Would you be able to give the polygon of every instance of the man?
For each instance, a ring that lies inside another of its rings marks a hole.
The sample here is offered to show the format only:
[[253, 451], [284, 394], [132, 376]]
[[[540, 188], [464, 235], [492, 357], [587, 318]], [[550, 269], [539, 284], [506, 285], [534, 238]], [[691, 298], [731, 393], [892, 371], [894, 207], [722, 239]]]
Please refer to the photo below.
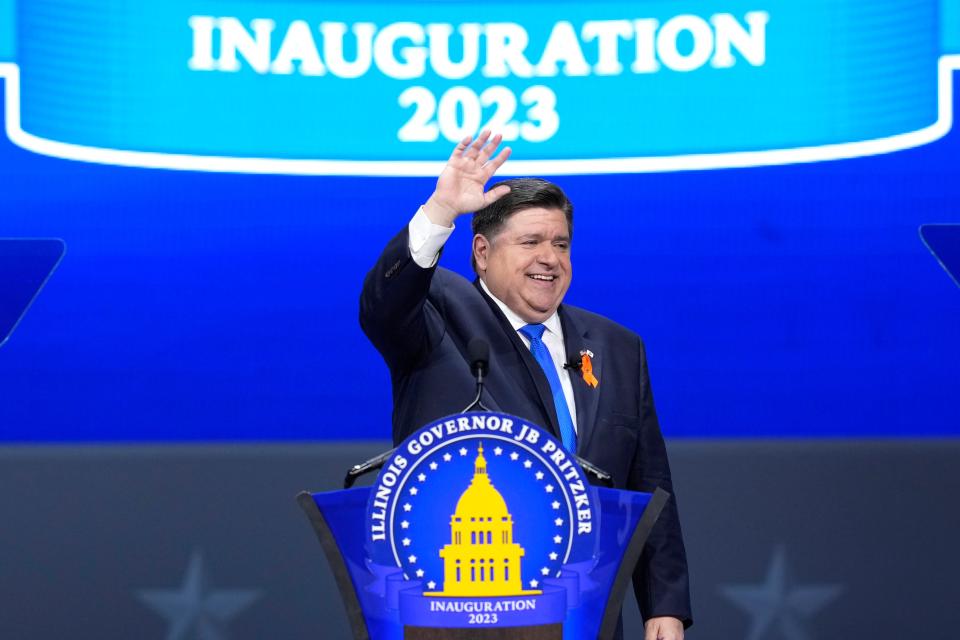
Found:
[[[458, 412], [472, 400], [474, 385], [467, 355], [468, 341], [479, 336], [490, 344], [490, 365], [482, 402], [491, 409], [520, 416], [552, 430], [566, 447], [610, 473], [619, 488], [652, 492], [658, 485], [673, 494], [668, 462], [651, 395], [643, 343], [636, 334], [601, 316], [561, 303], [571, 281], [572, 206], [558, 186], [536, 179], [511, 180], [484, 191], [486, 183], [511, 154], [508, 147], [493, 157], [502, 139], [484, 131], [474, 142], [469, 136], [458, 144], [438, 180], [435, 191], [406, 227], [390, 242], [365, 280], [359, 317], [364, 331], [390, 367], [394, 397], [393, 438], [396, 444], [425, 423]], [[634, 575], [634, 584], [645, 625], [645, 640], [680, 640], [691, 621], [686, 560], [675, 501], [671, 497], [650, 537]], [[435, 264], [458, 216], [475, 210], [472, 263], [479, 278], [473, 283]], [[570, 373], [570, 363], [582, 363], [579, 372]]]

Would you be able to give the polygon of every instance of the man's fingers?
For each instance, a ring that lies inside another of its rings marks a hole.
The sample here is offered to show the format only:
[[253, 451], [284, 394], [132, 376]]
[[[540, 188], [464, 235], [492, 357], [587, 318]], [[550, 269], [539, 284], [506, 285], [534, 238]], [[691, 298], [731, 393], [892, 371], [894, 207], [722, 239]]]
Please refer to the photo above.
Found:
[[487, 141], [490, 137], [492, 132], [489, 130], [483, 130], [479, 135], [473, 145], [478, 151], [485, 145]]
[[490, 138], [489, 140], [480, 151], [478, 155], [477, 161], [482, 165], [486, 163], [499, 146], [502, 140], [502, 134], [497, 134]]
[[645, 629], [644, 640], [661, 640], [659, 620], [651, 619], [645, 625]]
[[498, 185], [485, 193], [483, 206], [485, 207], [495, 202], [509, 193], [511, 189], [508, 185]]
[[473, 158], [478, 158], [482, 149], [485, 145], [490, 136], [490, 130], [483, 130], [480, 134], [473, 143], [473, 144], [468, 147], [464, 153], [464, 157]]
[[645, 629], [644, 640], [683, 640], [684, 635], [682, 622], [678, 619], [671, 617], [666, 616], [653, 618], [645, 622]]
[[457, 159], [461, 156], [463, 152], [470, 144], [473, 139], [472, 136], [467, 136], [459, 142], [456, 146], [451, 154], [450, 159], [451, 160]]
[[496, 157], [488, 161], [484, 166], [488, 180], [509, 157], [513, 150], [509, 147], [505, 147]]

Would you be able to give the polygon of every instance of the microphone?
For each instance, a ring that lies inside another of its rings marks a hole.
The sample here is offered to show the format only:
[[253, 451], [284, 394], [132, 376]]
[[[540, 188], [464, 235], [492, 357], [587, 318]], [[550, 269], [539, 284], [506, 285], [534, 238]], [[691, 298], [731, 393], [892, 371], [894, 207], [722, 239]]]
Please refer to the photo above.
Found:
[[481, 338], [473, 338], [468, 345], [468, 355], [471, 365], [471, 369], [478, 381], [482, 383], [482, 379], [488, 370], [489, 364], [489, 344]]
[[571, 360], [563, 364], [563, 368], [566, 370], [574, 370], [578, 371], [582, 369], [582, 360], [578, 359], [576, 360]]
[[[461, 413], [480, 410], [485, 411], [491, 411], [480, 400], [483, 390], [484, 378], [489, 370], [489, 344], [481, 338], [474, 338], [468, 343], [467, 352], [471, 370], [476, 379], [477, 391], [474, 399]], [[355, 465], [347, 471], [344, 481], [344, 488], [348, 489], [352, 487], [357, 478], [369, 472], [379, 470], [395, 452], [395, 448], [380, 454], [362, 463]], [[614, 486], [610, 474], [597, 467], [588, 461], [574, 454], [573, 456], [588, 475], [592, 476], [604, 485], [610, 487]], [[579, 370], [582, 366], [580, 361], [564, 363], [563, 368]]]
[[[480, 400], [483, 388], [483, 379], [489, 369], [489, 345], [484, 339], [474, 338], [469, 342], [467, 350], [471, 371], [476, 378], [477, 390], [476, 396], [471, 404], [466, 407], [461, 413], [480, 410], [485, 411], [490, 411]], [[356, 479], [372, 471], [379, 470], [394, 453], [397, 449], [392, 449], [348, 469], [344, 481], [344, 488], [348, 489], [352, 487]]]
[[463, 409], [462, 413], [479, 410], [486, 411], [490, 411], [482, 402], [480, 398], [483, 390], [484, 378], [489, 369], [489, 344], [484, 340], [480, 338], [473, 338], [468, 344], [467, 349], [471, 370], [476, 379], [477, 390], [475, 398], [467, 407]]
[[586, 473], [594, 477], [602, 484], [607, 487], [612, 488], [615, 486], [611, 475], [580, 456], [574, 454], [574, 457]]
[[378, 455], [362, 463], [355, 465], [347, 471], [344, 481], [344, 489], [350, 489], [358, 477], [372, 471], [379, 470], [394, 453], [396, 450], [396, 447]]
[[[356, 465], [349, 469], [344, 480], [344, 489], [350, 489], [357, 479], [369, 472], [379, 470], [394, 453], [397, 450], [394, 448], [380, 454], [362, 463]], [[614, 486], [611, 475], [580, 456], [574, 454], [574, 457], [586, 473], [592, 476], [605, 486], [610, 487]]]

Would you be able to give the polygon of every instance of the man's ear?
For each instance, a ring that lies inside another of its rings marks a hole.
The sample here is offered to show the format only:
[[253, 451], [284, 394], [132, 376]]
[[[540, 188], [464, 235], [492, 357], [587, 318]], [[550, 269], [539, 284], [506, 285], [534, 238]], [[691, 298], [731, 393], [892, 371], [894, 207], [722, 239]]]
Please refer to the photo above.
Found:
[[473, 239], [472, 248], [474, 261], [478, 273], [486, 271], [491, 244], [487, 238], [481, 234], [476, 234]]

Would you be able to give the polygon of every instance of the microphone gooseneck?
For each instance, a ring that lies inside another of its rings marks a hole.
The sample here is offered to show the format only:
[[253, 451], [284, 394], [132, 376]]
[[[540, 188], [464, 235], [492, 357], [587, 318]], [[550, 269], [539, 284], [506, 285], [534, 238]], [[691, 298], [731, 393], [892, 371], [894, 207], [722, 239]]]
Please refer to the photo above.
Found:
[[[468, 344], [467, 353], [471, 371], [476, 379], [477, 391], [473, 402], [464, 409], [462, 413], [473, 411], [491, 411], [479, 400], [483, 390], [483, 380], [489, 368], [489, 345], [484, 339], [474, 338]], [[370, 472], [379, 470], [393, 454], [397, 449], [392, 449], [360, 464], [355, 465], [347, 471], [344, 481], [344, 489], [350, 489], [358, 478]]]
[[468, 359], [470, 363], [471, 370], [476, 380], [476, 394], [474, 399], [462, 412], [464, 413], [472, 411], [490, 411], [482, 402], [481, 398], [484, 382], [484, 378], [489, 369], [489, 344], [484, 340], [480, 338], [473, 338], [468, 344], [467, 351]]

